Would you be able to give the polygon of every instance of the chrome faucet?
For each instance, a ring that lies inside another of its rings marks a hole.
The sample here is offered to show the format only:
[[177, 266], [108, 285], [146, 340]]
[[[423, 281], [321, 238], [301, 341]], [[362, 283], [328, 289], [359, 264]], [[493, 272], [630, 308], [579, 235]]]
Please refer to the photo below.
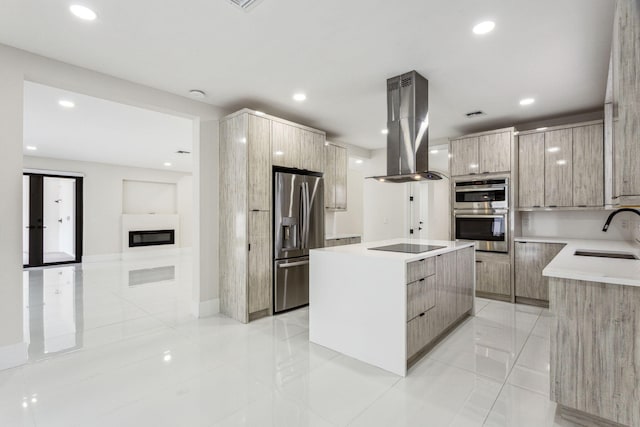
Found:
[[603, 232], [607, 232], [607, 231], [612, 220], [616, 215], [622, 212], [633, 212], [640, 216], [640, 210], [629, 208], [621, 208], [623, 209], [618, 209], [612, 212], [607, 219], [602, 230]]

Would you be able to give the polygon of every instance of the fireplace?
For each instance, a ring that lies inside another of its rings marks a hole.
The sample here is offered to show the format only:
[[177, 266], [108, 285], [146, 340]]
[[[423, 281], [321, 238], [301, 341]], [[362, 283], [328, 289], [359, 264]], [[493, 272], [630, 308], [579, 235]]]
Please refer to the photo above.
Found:
[[129, 247], [157, 246], [162, 245], [171, 245], [175, 244], [175, 230], [171, 229], [172, 230], [151, 230], [133, 231], [129, 231]]

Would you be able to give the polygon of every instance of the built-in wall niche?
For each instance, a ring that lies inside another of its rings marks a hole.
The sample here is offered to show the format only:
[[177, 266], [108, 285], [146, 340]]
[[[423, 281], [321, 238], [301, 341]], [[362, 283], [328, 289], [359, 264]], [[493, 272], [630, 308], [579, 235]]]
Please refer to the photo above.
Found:
[[173, 183], [152, 182], [132, 180], [123, 180], [123, 214], [177, 214], [177, 184]]

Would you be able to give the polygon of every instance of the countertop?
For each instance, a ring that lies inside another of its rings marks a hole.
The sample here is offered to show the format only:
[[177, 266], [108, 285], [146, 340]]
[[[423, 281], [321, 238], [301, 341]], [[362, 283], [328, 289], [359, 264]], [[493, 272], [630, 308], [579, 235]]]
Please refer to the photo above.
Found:
[[329, 240], [340, 239], [350, 238], [361, 237], [361, 234], [335, 234], [333, 235], [327, 235], [325, 236], [325, 240]]
[[[402, 238], [394, 239], [332, 247], [311, 250], [312, 254], [314, 251], [323, 252], [329, 252], [352, 256], [365, 257], [373, 259], [378, 258], [388, 259], [409, 262], [431, 257], [450, 252], [463, 248], [475, 246], [473, 242], [462, 242], [433, 240], [417, 239], [411, 240]], [[369, 250], [368, 248], [390, 245], [404, 243], [440, 246], [444, 246], [444, 248], [416, 254], [409, 253], [393, 252], [374, 250]]]
[[640, 258], [640, 246], [630, 241], [589, 240], [554, 237], [520, 237], [515, 239], [516, 242], [561, 243], [567, 244], [543, 270], [543, 276], [631, 286], [640, 286], [640, 260], [633, 260], [578, 256], [574, 255], [575, 250], [588, 250], [622, 252], [631, 252]]

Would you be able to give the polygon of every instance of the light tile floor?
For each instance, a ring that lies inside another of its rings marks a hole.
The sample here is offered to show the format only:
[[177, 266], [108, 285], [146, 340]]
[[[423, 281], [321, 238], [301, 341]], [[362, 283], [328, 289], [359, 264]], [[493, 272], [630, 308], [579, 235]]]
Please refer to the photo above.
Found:
[[[30, 360], [28, 365], [0, 372], [0, 426], [370, 426], [540, 426], [571, 425], [555, 417], [555, 404], [549, 401], [549, 315], [547, 310], [480, 299], [476, 299], [477, 317], [469, 318], [412, 369], [405, 379], [308, 342], [308, 308], [242, 325], [221, 315], [197, 320], [190, 316], [191, 263], [188, 257], [130, 262], [110, 262], [25, 271], [25, 333], [30, 342]], [[158, 281], [157, 271], [170, 272], [158, 282], [130, 285], [146, 275]]]

